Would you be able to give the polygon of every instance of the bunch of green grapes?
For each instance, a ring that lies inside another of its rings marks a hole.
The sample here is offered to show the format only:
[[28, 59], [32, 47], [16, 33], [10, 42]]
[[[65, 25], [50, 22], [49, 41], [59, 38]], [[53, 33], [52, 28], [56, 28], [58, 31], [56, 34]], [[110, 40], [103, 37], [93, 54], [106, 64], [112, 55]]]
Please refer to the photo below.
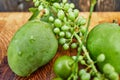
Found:
[[49, 21], [53, 26], [53, 31], [56, 35], [58, 39], [60, 45], [61, 44], [63, 46], [64, 50], [66, 50], [70, 48], [68, 47], [75, 48], [76, 48], [78, 44], [78, 43], [73, 41], [74, 35], [74, 33], [78, 33], [81, 37], [83, 35], [86, 30], [86, 27], [84, 26], [86, 23], [86, 19], [84, 17], [80, 16], [79, 15], [79, 11], [78, 9], [74, 9], [75, 7], [76, 6], [72, 3], [68, 3], [67, 0], [62, 0], [62, 2], [61, 3], [55, 2], [52, 4], [50, 4], [46, 2], [42, 1], [40, 2], [39, 0], [37, 1], [35, 0], [34, 3], [35, 1], [35, 6], [37, 6], [40, 11], [44, 10], [45, 11], [44, 18], [45, 20], [45, 16], [47, 18], [47, 22]]
[[62, 0], [62, 3], [58, 4], [60, 3], [53, 3], [53, 7], [52, 7], [56, 12], [56, 17], [51, 16], [49, 17], [49, 21], [53, 23], [54, 27], [53, 31], [57, 36], [58, 40], [61, 45], [63, 45], [63, 48], [66, 50], [70, 48], [68, 47], [75, 48], [76, 48], [78, 43], [77, 42], [73, 42], [74, 34], [75, 33], [79, 33], [79, 34], [81, 33], [82, 35], [81, 31], [82, 31], [84, 35], [84, 33], [86, 29], [84, 25], [85, 25], [86, 21], [86, 19], [84, 17], [80, 16], [79, 15], [79, 10], [73, 8], [76, 6], [72, 3], [67, 3], [67, 0]]

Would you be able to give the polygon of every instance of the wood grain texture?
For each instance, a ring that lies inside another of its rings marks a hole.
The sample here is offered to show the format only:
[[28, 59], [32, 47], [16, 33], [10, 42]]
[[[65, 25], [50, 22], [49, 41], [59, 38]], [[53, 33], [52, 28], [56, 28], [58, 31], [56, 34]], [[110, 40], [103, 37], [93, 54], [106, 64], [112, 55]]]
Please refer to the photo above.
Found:
[[[52, 80], [52, 78], [56, 75], [54, 75], [52, 67], [54, 62], [57, 57], [64, 55], [74, 55], [76, 54], [76, 50], [72, 50], [70, 49], [66, 51], [64, 51], [59, 45], [59, 48], [55, 57], [47, 64], [40, 68], [28, 77], [24, 77], [24, 78], [18, 76], [13, 73], [10, 69], [7, 62], [7, 49], [10, 41], [17, 30], [24, 24], [25, 24], [31, 15], [31, 13], [0, 13], [0, 80]], [[114, 20], [118, 21], [119, 24], [120, 22], [120, 12], [114, 13], [116, 12], [103, 12], [105, 13], [100, 12], [98, 13], [93, 13], [91, 23], [89, 30], [90, 30], [96, 25], [100, 23], [107, 22], [112, 22]], [[88, 16], [88, 12], [83, 12], [85, 13], [81, 13], [79, 14], [87, 18]]]

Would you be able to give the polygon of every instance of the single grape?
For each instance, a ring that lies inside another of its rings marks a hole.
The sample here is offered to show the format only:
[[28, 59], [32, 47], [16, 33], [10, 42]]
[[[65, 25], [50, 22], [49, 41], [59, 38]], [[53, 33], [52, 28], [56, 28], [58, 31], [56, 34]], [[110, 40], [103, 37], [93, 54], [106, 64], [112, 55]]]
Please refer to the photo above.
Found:
[[63, 20], [65, 16], [64, 11], [63, 10], [59, 10], [57, 15], [60, 20]]
[[75, 5], [72, 3], [70, 3], [70, 7], [73, 8], [75, 8]]
[[81, 76], [85, 74], [86, 72], [86, 70], [85, 69], [81, 69], [79, 72], [79, 76]]
[[45, 14], [43, 15], [48, 16], [49, 14], [49, 9], [45, 8], [44, 11], [45, 9]]
[[60, 29], [56, 27], [57, 28], [54, 28], [53, 32], [57, 34], [61, 33], [60, 32]]
[[69, 48], [69, 44], [65, 43], [63, 46], [63, 48], [64, 50], [68, 50]]
[[67, 31], [65, 34], [66, 36], [66, 38], [71, 38], [72, 34], [71, 33]]
[[70, 7], [68, 10], [68, 13], [73, 11], [72, 7], [71, 9]]
[[76, 24], [79, 25], [85, 25], [87, 21], [83, 16], [79, 16], [79, 18], [77, 20]]
[[40, 2], [39, 1], [35, 1], [34, 5], [37, 7], [38, 5], [39, 7]]
[[44, 8], [43, 5], [40, 5], [38, 8], [39, 12], [40, 11]]
[[85, 26], [81, 26], [80, 29], [81, 33], [84, 34], [85, 34], [87, 28]]
[[61, 8], [64, 7], [64, 4], [62, 3], [60, 3]]
[[98, 77], [94, 77], [93, 80], [100, 80]]
[[33, 0], [33, 2], [36, 2], [38, 0]]
[[56, 8], [60, 8], [60, 4], [58, 3], [53, 3], [53, 6]]
[[71, 34], [72, 33], [74, 32], [74, 28], [72, 26], [70, 29]]
[[81, 50], [81, 48], [79, 46], [77, 50], [78, 50], [79, 53]]
[[61, 31], [59, 34], [60, 37], [64, 37], [65, 35], [65, 33]]
[[75, 17], [78, 17], [79, 13], [79, 10], [78, 9], [74, 9], [74, 12], [73, 10]]
[[86, 64], [85, 60], [81, 60], [80, 62], [82, 65]]
[[110, 74], [115, 71], [113, 66], [111, 64], [107, 63], [103, 66], [103, 72], [106, 74]]
[[89, 73], [83, 73], [85, 74], [81, 75], [81, 80], [90, 80], [91, 77]]
[[69, 30], [69, 27], [67, 25], [63, 25], [61, 28], [61, 30], [65, 31]]
[[62, 23], [60, 19], [55, 19], [54, 24], [56, 27], [61, 27], [62, 25]]
[[119, 80], [119, 75], [115, 72], [113, 72], [109, 74], [109, 76], [110, 80]]
[[72, 43], [71, 46], [71, 48], [74, 48], [72, 49], [77, 48], [77, 43]]
[[65, 3], [64, 8], [63, 9], [67, 11], [68, 11], [68, 10], [70, 7], [69, 3]]
[[68, 18], [73, 21], [75, 20], [75, 16], [73, 12], [69, 12], [68, 15], [69, 13]]
[[78, 58], [79, 61], [83, 60], [83, 56], [80, 55]]
[[105, 55], [104, 54], [100, 54], [97, 58], [98, 63], [99, 62], [103, 62], [105, 59]]
[[68, 1], [66, 0], [62, 0], [62, 3], [66, 3]]
[[64, 38], [60, 38], [59, 41], [60, 44], [64, 44], [66, 41], [66, 39]]
[[50, 22], [53, 22], [54, 21], [54, 17], [52, 16], [50, 16], [49, 19]]

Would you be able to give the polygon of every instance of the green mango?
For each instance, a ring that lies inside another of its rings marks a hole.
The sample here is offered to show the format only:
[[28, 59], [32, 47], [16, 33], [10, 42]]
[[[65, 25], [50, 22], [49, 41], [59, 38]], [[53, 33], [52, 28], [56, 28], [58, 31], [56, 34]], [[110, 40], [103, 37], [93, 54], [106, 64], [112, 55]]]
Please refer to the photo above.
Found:
[[7, 53], [8, 57], [8, 63], [10, 67], [13, 72], [20, 76], [29, 76], [29, 75], [40, 67], [48, 63], [55, 55], [58, 48], [58, 43], [56, 38], [52, 31], [51, 27], [52, 26], [47, 23], [39, 21], [29, 21], [18, 30], [12, 39], [9, 45]]
[[86, 45], [91, 57], [95, 62], [97, 58], [102, 52], [105, 56], [105, 61], [101, 62], [97, 62], [98, 69], [102, 72], [103, 72], [103, 68], [104, 64], [109, 63], [113, 66], [118, 73], [120, 73], [120, 60], [119, 62], [120, 58], [120, 26], [116, 25], [118, 24], [108, 23], [104, 23], [100, 24], [96, 26], [89, 32], [86, 43], [88, 45]]

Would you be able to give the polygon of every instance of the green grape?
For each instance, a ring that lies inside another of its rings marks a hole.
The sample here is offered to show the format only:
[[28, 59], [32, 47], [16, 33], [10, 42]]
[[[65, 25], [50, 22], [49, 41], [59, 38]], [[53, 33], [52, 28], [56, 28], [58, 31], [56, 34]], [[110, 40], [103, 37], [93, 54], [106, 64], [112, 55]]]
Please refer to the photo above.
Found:
[[61, 28], [61, 30], [65, 31], [69, 30], [69, 27], [65, 25], [64, 24]]
[[85, 74], [86, 72], [86, 70], [85, 69], [81, 69], [79, 72], [79, 76], [81, 76]]
[[105, 55], [104, 54], [100, 54], [97, 58], [98, 63], [99, 62], [103, 62], [105, 59]]
[[68, 18], [73, 21], [75, 20], [75, 16], [73, 12], [69, 12], [68, 15], [69, 13]]
[[63, 21], [66, 23], [67, 19], [68, 18], [64, 17]]
[[74, 28], [72, 26], [70, 29], [71, 34], [72, 33], [74, 32]]
[[62, 25], [62, 23], [60, 19], [55, 19], [54, 24], [56, 27], [61, 27]]
[[79, 36], [83, 36], [82, 32], [79, 32]]
[[45, 14], [43, 15], [48, 16], [49, 14], [49, 9], [45, 8], [44, 11], [45, 9]]
[[37, 7], [38, 5], [39, 7], [40, 2], [39, 1], [35, 1], [34, 5]]
[[66, 39], [64, 38], [60, 38], [59, 41], [60, 44], [64, 44], [66, 41]]
[[65, 43], [63, 46], [63, 48], [64, 50], [68, 50], [69, 48], [69, 44]]
[[75, 17], [78, 17], [79, 13], [79, 10], [78, 9], [74, 9], [74, 12], [73, 10]]
[[65, 16], [64, 11], [63, 10], [59, 10], [57, 15], [60, 20], [63, 20]]
[[61, 5], [59, 6], [64, 7], [64, 4], [62, 3], [59, 4]]
[[83, 60], [83, 56], [80, 55], [78, 58], [79, 61]]
[[100, 80], [98, 77], [94, 77], [93, 80]]
[[72, 7], [71, 9], [70, 7], [68, 10], [68, 13], [73, 11]]
[[70, 7], [73, 8], [75, 8], [75, 5], [72, 3], [70, 3]]
[[84, 34], [85, 34], [87, 28], [85, 26], [81, 26], [80, 29], [81, 33]]
[[70, 7], [71, 6], [67, 3], [65, 4], [63, 9], [67, 11], [68, 11], [68, 10]]
[[36, 2], [38, 0], [33, 0], [33, 2]]
[[77, 20], [76, 24], [79, 25], [85, 25], [87, 21], [83, 16], [80, 16]]
[[103, 72], [106, 74], [110, 74], [115, 71], [113, 66], [111, 64], [107, 63], [103, 66]]
[[80, 62], [82, 65], [86, 64], [85, 60], [81, 60]]
[[65, 35], [65, 33], [61, 31], [59, 34], [60, 37], [64, 37]]
[[110, 80], [119, 80], [119, 75], [115, 72], [113, 72], [109, 74], [109, 76]]
[[39, 12], [40, 11], [44, 8], [43, 5], [40, 5], [38, 8]]
[[81, 80], [90, 80], [90, 76], [91, 77], [89, 73], [83, 73], [85, 74], [81, 76]]
[[84, 17], [84, 19], [80, 21], [82, 22], [80, 23], [81, 25], [85, 25], [87, 21]]
[[53, 6], [56, 8], [60, 8], [60, 4], [58, 3], [53, 3]]
[[58, 28], [54, 28], [53, 32], [57, 34], [61, 33], [60, 32], [60, 29]]
[[77, 50], [78, 50], [79, 53], [81, 50], [81, 48], [79, 46]]
[[52, 16], [50, 16], [49, 19], [50, 22], [53, 22], [54, 21], [54, 17]]
[[77, 43], [72, 43], [71, 46], [71, 48], [74, 48], [72, 49], [77, 48]]
[[66, 38], [71, 38], [72, 34], [70, 32], [66, 32]]
[[52, 2], [59, 2], [61, 0], [47, 0], [45, 1]]
[[66, 3], [68, 1], [66, 0], [62, 0], [62, 3]]

